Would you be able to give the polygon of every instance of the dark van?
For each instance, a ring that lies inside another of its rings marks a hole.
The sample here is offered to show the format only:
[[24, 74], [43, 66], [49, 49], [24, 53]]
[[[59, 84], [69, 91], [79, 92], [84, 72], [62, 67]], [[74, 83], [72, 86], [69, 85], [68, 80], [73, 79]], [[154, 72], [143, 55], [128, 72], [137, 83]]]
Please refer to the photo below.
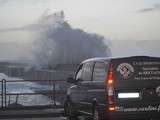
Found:
[[81, 63], [78, 69], [73, 78], [68, 78], [68, 82], [72, 83], [72, 86], [68, 89], [67, 94], [67, 98], [64, 105], [65, 113], [70, 120], [76, 120], [79, 115], [84, 114], [88, 116], [93, 120], [99, 120], [103, 119], [112, 120], [117, 120], [134, 119], [139, 120], [146, 119], [144, 120], [156, 119], [160, 120], [160, 58], [156, 57], [142, 56], [132, 56], [134, 57], [114, 58], [101, 58], [89, 59]]

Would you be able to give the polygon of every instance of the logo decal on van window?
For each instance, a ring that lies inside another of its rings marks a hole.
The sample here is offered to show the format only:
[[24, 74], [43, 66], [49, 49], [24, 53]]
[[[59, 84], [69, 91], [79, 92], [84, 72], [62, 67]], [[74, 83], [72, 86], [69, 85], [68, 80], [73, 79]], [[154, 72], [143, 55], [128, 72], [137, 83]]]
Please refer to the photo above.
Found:
[[134, 71], [134, 70], [133, 66], [127, 63], [124, 63], [120, 64], [117, 68], [117, 70], [120, 74], [123, 79], [127, 79], [131, 77], [133, 75]]
[[156, 88], [156, 93], [159, 98], [160, 96], [160, 86]]

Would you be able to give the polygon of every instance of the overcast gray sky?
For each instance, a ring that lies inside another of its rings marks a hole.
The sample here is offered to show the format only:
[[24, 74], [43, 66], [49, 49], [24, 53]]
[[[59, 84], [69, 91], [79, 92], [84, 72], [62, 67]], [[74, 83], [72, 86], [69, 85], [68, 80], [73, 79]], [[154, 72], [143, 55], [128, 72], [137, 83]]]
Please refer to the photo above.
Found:
[[[16, 58], [19, 53], [20, 57], [29, 56], [31, 45], [34, 45], [32, 40], [37, 39], [35, 35], [32, 31], [10, 31], [4, 32], [4, 30], [8, 30], [9, 27], [13, 29], [36, 23], [45, 11], [52, 14], [63, 9], [65, 16], [65, 20], [74, 28], [79, 28], [87, 32], [96, 33], [110, 39], [112, 44], [111, 48], [113, 55], [117, 56], [126, 55], [149, 55], [160, 56], [159, 50], [160, 36], [160, 0], [0, 0], [0, 56], [6, 58]], [[136, 41], [143, 41], [140, 44]], [[147, 40], [151, 41], [153, 42], [144, 42]]]
[[160, 1], [158, 0], [0, 0], [0, 29], [6, 28], [10, 28], [19, 27], [28, 24], [34, 23], [41, 15], [46, 9], [48, 12], [53, 13], [60, 10], [63, 10], [66, 16], [66, 20], [75, 28], [81, 28], [86, 31], [98, 33], [112, 39], [125, 40], [131, 39], [146, 40], [159, 40], [160, 38]]

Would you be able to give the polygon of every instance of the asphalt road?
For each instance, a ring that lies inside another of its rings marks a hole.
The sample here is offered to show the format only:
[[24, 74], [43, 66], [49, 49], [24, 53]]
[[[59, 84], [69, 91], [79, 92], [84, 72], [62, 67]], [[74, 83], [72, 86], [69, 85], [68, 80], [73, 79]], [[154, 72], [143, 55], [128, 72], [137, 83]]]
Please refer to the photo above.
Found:
[[0, 120], [66, 120], [65, 116], [64, 118], [63, 115], [63, 109], [46, 109], [42, 110], [0, 110]]
[[[67, 118], [65, 117], [52, 117], [48, 118], [23, 118], [9, 119], [0, 119], [1, 120], [67, 120]], [[86, 120], [82, 117], [80, 118], [78, 119], [80, 120]]]
[[[61, 117], [56, 117], [42, 118], [15, 118], [5, 119], [1, 119], [0, 117], [0, 120], [67, 120], [67, 118], [65, 117], [63, 117], [59, 116]], [[81, 118], [80, 116], [78, 120], [85, 120], [85, 118], [81, 116]]]
[[[47, 109], [43, 110], [7, 110], [5, 111], [1, 110], [0, 113], [0, 120], [67, 120], [66, 117], [63, 116], [63, 111], [65, 110], [61, 109]], [[81, 116], [80, 115], [79, 120], [85, 120], [83, 116]]]
[[52, 118], [23, 118], [9, 119], [0, 119], [1, 120], [68, 120], [64, 117], [54, 117]]

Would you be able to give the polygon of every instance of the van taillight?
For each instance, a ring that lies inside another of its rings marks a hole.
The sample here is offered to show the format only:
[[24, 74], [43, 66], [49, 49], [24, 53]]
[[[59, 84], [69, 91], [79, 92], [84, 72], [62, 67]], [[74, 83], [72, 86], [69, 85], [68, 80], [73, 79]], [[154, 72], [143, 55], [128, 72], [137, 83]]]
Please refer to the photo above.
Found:
[[114, 106], [110, 106], [109, 109], [110, 113], [112, 111], [115, 111], [115, 107]]
[[114, 96], [113, 81], [114, 83], [113, 74], [112, 64], [110, 64], [107, 78], [106, 80], [107, 86], [108, 98], [108, 102], [109, 106], [108, 107], [110, 108], [107, 108], [107, 112], [108, 110], [111, 111], [115, 111], [115, 107]]
[[107, 82], [109, 83], [107, 84], [113, 84], [113, 75], [112, 71], [109, 71], [108, 78]]

